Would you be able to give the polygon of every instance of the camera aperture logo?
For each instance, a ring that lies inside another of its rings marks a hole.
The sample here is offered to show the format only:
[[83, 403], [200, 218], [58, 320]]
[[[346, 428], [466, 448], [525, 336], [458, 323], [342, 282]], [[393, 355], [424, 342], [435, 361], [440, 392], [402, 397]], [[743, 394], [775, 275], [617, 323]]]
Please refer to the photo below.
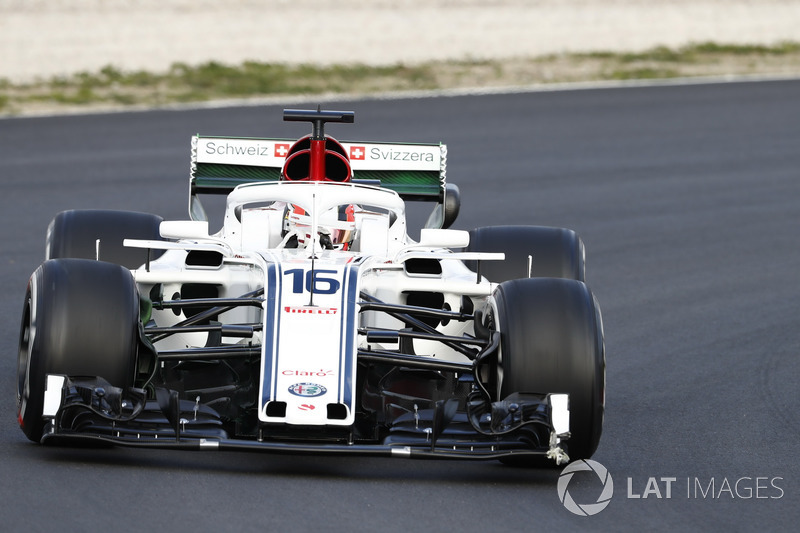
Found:
[[[592, 516], [604, 510], [610, 502], [613, 495], [613, 480], [607, 469], [601, 464], [595, 461], [588, 460], [577, 460], [567, 465], [561, 473], [558, 481], [557, 488], [559, 499], [568, 511], [580, 516]], [[597, 490], [599, 494], [595, 502], [583, 503], [576, 502], [568, 489], [575, 473], [581, 471], [590, 471], [595, 473], [597, 481], [592, 483], [598, 485]]]

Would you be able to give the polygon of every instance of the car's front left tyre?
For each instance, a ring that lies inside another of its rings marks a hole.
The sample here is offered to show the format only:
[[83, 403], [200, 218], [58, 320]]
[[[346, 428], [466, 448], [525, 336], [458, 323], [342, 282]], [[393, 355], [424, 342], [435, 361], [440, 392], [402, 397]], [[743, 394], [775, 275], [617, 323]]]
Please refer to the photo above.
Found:
[[26, 293], [19, 339], [17, 404], [18, 408], [18, 421], [25, 435], [32, 441], [40, 442], [44, 429], [42, 415], [47, 374], [61, 374], [71, 376], [100, 376], [114, 386], [122, 388], [132, 386], [134, 382], [138, 344], [139, 300], [135, 283], [129, 270], [116, 264], [82, 259], [56, 259], [44, 262], [31, 276]]
[[[540, 393], [565, 393], [569, 395], [570, 424], [570, 437], [566, 443], [570, 459], [589, 459], [598, 446], [602, 431], [605, 397], [605, 354], [601, 313], [597, 302], [585, 283], [574, 280], [554, 278], [528, 278], [504, 282], [498, 286], [493, 295], [491, 322], [501, 333], [501, 346], [497, 372], [500, 398], [504, 398], [515, 392]], [[526, 461], [509, 461], [513, 464], [525, 464]]]

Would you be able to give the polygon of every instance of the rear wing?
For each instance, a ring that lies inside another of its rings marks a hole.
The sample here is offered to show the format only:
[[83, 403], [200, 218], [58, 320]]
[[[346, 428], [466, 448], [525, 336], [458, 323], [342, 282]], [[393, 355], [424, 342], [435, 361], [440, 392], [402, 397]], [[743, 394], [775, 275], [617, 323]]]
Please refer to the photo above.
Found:
[[[192, 140], [190, 187], [190, 216], [196, 220], [205, 220], [205, 213], [196, 195], [202, 194], [227, 194], [240, 184], [278, 181], [285, 158], [295, 140], [267, 138], [212, 137], [196, 135]], [[446, 160], [447, 150], [445, 144], [430, 144], [341, 142], [349, 157], [354, 182], [366, 181], [397, 192], [404, 200], [429, 201], [445, 204], [446, 191], [457, 196], [457, 189], [446, 185]], [[442, 227], [434, 220], [430, 220], [436, 227]]]

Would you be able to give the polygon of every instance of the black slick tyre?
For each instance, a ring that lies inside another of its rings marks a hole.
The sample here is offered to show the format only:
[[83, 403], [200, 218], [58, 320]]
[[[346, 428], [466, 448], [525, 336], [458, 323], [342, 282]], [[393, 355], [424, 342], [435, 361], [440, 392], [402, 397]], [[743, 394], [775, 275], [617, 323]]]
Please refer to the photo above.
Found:
[[44, 262], [31, 276], [26, 293], [19, 340], [17, 401], [19, 425], [31, 441], [40, 442], [44, 428], [42, 414], [47, 373], [72, 376], [100, 376], [116, 387], [125, 388], [134, 384], [138, 339], [139, 301], [135, 283], [129, 269], [109, 263], [82, 259], [57, 259]]
[[[161, 240], [159, 229], [162, 218], [156, 215], [136, 212], [107, 210], [72, 210], [59, 213], [50, 223], [47, 234], [46, 259], [67, 258], [97, 259], [121, 265], [134, 270], [147, 262], [147, 250], [122, 246], [125, 239]], [[158, 254], [154, 251], [151, 258], [155, 258]]]
[[[529, 277], [528, 267], [529, 255], [531, 259], [530, 277], [549, 277], [571, 279], [585, 282], [585, 255], [583, 242], [575, 232], [569, 229], [539, 226], [491, 226], [477, 228], [470, 231], [470, 241], [466, 251], [471, 252], [480, 252], [505, 253], [505, 261], [480, 261], [480, 273], [490, 281], [497, 283], [509, 280]], [[478, 268], [477, 261], [465, 261], [466, 266], [475, 272]]]
[[601, 437], [604, 412], [605, 382], [605, 357], [601, 314], [595, 299], [584, 283], [574, 280], [547, 278], [535, 278], [508, 281], [499, 285], [493, 296], [493, 322], [501, 333], [501, 346], [498, 364], [499, 397], [504, 398], [513, 392], [532, 393], [569, 393], [570, 425], [570, 437], [567, 442], [567, 451], [571, 459], [587, 459], [594, 453]]

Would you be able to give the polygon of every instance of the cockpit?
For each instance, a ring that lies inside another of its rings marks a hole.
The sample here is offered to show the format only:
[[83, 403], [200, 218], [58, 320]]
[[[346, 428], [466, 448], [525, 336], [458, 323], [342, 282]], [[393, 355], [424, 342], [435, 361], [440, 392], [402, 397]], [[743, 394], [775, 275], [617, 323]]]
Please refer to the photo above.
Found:
[[298, 249], [316, 246], [320, 249], [376, 254], [388, 253], [405, 245], [406, 234], [405, 205], [399, 195], [392, 191], [362, 184], [321, 182], [273, 182], [254, 184], [240, 185], [229, 195], [223, 230], [223, 238], [237, 248], [247, 251], [261, 251], [269, 249]]

